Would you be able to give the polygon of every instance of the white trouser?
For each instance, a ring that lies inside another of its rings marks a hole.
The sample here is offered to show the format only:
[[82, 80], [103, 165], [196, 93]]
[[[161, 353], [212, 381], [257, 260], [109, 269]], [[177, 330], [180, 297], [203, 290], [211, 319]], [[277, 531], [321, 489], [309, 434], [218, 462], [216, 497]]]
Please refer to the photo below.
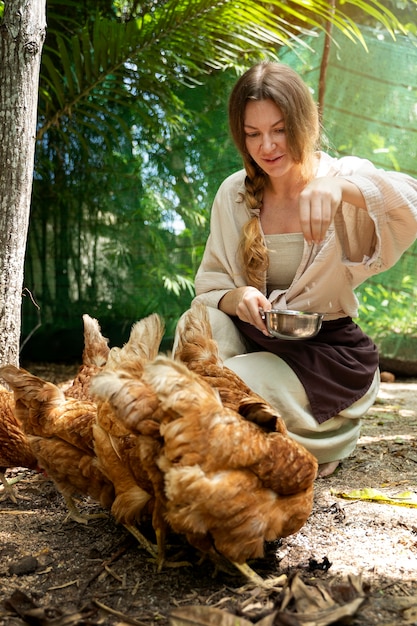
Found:
[[213, 337], [218, 343], [220, 356], [223, 360], [225, 365], [238, 374], [247, 385], [272, 405], [281, 415], [287, 427], [290, 436], [305, 446], [317, 459], [320, 464], [343, 459], [354, 451], [360, 432], [360, 419], [374, 403], [379, 389], [379, 371], [376, 372], [373, 382], [367, 393], [352, 405], [322, 424], [318, 424], [312, 415], [308, 399], [303, 386], [292, 369], [280, 357], [265, 351], [247, 353], [246, 343], [229, 316], [217, 309], [208, 308]]

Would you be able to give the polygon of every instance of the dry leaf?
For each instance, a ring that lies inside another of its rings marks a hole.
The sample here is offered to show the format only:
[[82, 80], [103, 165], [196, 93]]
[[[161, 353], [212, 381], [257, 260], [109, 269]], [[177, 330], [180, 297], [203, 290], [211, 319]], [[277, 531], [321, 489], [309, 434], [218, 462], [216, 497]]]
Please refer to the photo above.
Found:
[[256, 626], [300, 626], [299, 622], [287, 621], [283, 623], [277, 620], [278, 611], [274, 611], [274, 612], [266, 616], [261, 620], [256, 622]]
[[328, 626], [336, 623], [349, 617], [350, 618], [354, 616], [363, 603], [365, 598], [357, 598], [357, 599], [343, 606], [335, 608], [330, 608], [311, 614], [297, 614], [297, 618], [302, 626]]
[[321, 609], [325, 609], [334, 604], [334, 601], [326, 590], [321, 586], [309, 586], [304, 583], [299, 576], [295, 576], [290, 587], [293, 599], [297, 608], [297, 613], [313, 612]]
[[[292, 580], [285, 592], [280, 611], [276, 615], [274, 624], [292, 624], [302, 626], [327, 626], [345, 618], [354, 616], [366, 598], [360, 577], [350, 576], [348, 581], [350, 601], [339, 604], [333, 596], [331, 587], [325, 588], [323, 584], [306, 585], [297, 574]], [[294, 622], [286, 622], [284, 618], [290, 616], [294, 618]], [[291, 603], [291, 611], [285, 610]]]
[[196, 605], [173, 609], [170, 614], [170, 626], [253, 626], [252, 623], [243, 618], [237, 616], [217, 608], [206, 606], [200, 606]]

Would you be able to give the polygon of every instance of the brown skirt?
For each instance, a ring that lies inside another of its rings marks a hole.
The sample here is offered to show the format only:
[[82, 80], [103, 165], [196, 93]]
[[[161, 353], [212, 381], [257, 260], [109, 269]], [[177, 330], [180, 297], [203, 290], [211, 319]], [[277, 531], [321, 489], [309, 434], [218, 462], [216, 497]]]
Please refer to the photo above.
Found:
[[267, 337], [253, 326], [236, 317], [232, 317], [233, 322], [245, 338], [249, 340], [249, 351], [264, 350], [275, 354], [284, 360], [293, 370], [303, 385], [310, 403], [312, 414], [319, 424], [333, 417], [362, 397], [369, 390], [379, 364], [378, 349], [374, 343], [350, 317], [324, 322], [317, 336], [304, 340], [292, 341]]

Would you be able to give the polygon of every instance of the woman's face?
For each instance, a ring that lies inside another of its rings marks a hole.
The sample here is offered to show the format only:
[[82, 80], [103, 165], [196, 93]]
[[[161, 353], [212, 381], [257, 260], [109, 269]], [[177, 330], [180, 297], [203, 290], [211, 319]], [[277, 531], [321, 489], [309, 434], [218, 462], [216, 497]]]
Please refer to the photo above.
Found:
[[263, 171], [271, 178], [280, 177], [290, 172], [296, 165], [288, 150], [283, 113], [272, 100], [249, 101], [246, 106], [244, 117], [244, 125], [246, 149], [252, 158]]

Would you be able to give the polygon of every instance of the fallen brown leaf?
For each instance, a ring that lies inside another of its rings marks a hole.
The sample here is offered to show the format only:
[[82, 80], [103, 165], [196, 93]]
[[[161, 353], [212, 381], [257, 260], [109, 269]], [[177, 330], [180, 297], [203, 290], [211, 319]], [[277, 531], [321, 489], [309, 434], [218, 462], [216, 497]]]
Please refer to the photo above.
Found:
[[[331, 585], [326, 587], [322, 584], [306, 585], [297, 574], [290, 582], [289, 586], [284, 591], [284, 596], [277, 616], [292, 614], [301, 626], [327, 626], [345, 618], [354, 616], [365, 600], [365, 594], [360, 576], [349, 576], [348, 580], [344, 587], [343, 594], [340, 593], [341, 585], [337, 584], [334, 591]], [[286, 624], [277, 620], [273, 624]], [[340, 599], [347, 596], [348, 601]], [[286, 611], [287, 607], [291, 607], [291, 611]]]
[[252, 626], [252, 622], [217, 608], [211, 607], [194, 605], [172, 610], [170, 617], [170, 622], [171, 626]]

